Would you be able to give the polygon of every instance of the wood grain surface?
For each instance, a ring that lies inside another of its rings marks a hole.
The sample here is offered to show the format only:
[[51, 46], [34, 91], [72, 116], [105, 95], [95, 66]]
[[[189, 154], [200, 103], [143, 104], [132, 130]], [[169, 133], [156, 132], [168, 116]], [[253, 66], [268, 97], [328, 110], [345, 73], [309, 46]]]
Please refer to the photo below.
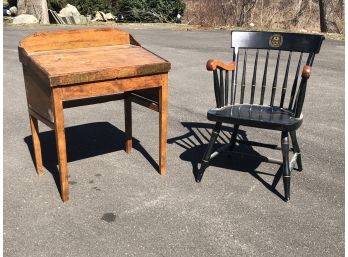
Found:
[[136, 44], [136, 41], [130, 37], [129, 33], [115, 28], [99, 28], [97, 29], [93, 28], [91, 29], [65, 30], [42, 32], [35, 33], [21, 40], [19, 46], [24, 49], [29, 53], [39, 51], [58, 50], [62, 49], [81, 48], [95, 47], [99, 46], [114, 45], [131, 44]]
[[61, 96], [62, 94], [60, 88], [56, 88], [52, 90], [52, 105], [54, 113], [54, 120], [57, 151], [58, 161], [59, 166], [60, 184], [60, 192], [63, 202], [69, 201], [69, 195], [68, 172], [67, 164], [66, 141], [65, 136], [64, 119], [63, 104]]
[[128, 78], [98, 82], [94, 82], [82, 84], [77, 84], [61, 87], [62, 91], [62, 99], [65, 100], [82, 98], [87, 97], [92, 97], [117, 93], [130, 91], [138, 89], [150, 88], [159, 87], [162, 85], [161, 75], [147, 75], [149, 76], [144, 76]]
[[43, 165], [42, 160], [41, 143], [40, 144], [39, 134], [38, 121], [36, 118], [29, 114], [29, 118], [32, 134], [33, 146], [34, 150], [35, 162], [37, 172], [39, 176], [43, 175]]
[[32, 60], [48, 74], [51, 86], [63, 85], [88, 82], [89, 81], [96, 81], [152, 74], [168, 72], [170, 65], [167, 61], [153, 54], [142, 47], [130, 45], [122, 45], [120, 46], [108, 46], [49, 51], [38, 52], [28, 55]]

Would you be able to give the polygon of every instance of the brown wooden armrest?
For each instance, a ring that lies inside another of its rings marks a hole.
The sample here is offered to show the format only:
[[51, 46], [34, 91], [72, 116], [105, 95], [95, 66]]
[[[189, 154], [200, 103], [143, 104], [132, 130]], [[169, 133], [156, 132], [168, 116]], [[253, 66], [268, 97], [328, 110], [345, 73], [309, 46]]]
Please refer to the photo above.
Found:
[[302, 72], [302, 77], [308, 79], [310, 77], [311, 73], [311, 66], [307, 65], [305, 65]]
[[220, 68], [224, 70], [229, 71], [235, 70], [235, 65], [234, 63], [230, 63], [226, 64], [219, 60], [215, 59], [212, 59], [208, 60], [206, 65], [207, 69], [207, 70], [212, 71], [217, 70], [215, 69]]

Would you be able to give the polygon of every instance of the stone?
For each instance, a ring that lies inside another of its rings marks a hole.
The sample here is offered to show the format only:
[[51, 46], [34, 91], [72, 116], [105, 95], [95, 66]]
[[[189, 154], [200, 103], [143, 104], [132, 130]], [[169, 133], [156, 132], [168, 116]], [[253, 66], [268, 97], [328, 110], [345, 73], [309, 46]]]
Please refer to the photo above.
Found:
[[10, 16], [3, 16], [3, 23], [6, 24], [12, 24], [14, 18]]
[[87, 19], [86, 17], [82, 15], [76, 16], [75, 15], [70, 17], [75, 21], [72, 23], [77, 24], [87, 24]]
[[16, 16], [18, 11], [17, 8], [18, 7], [13, 6], [8, 10], [10, 11], [12, 16]]
[[[86, 17], [82, 15], [81, 15], [79, 16], [78, 17], [79, 23], [75, 23], [78, 24], [87, 24], [88, 22], [88, 21], [87, 17]], [[78, 16], [73, 16], [75, 17], [75, 21], [76, 21], [76, 17]]]
[[71, 16], [70, 18], [72, 23], [75, 24], [80, 24], [80, 16]]
[[67, 3], [66, 7], [60, 10], [59, 15], [63, 17], [75, 16], [79, 16], [80, 14], [76, 7], [72, 5], [68, 4]]
[[105, 19], [108, 20], [115, 20], [115, 16], [111, 13], [106, 13], [105, 15]]
[[32, 24], [37, 23], [39, 22], [37, 18], [35, 16], [27, 14], [22, 14], [18, 16], [16, 16], [13, 20], [13, 24]]
[[104, 17], [105, 15], [105, 14], [99, 11], [97, 11], [95, 15], [95, 18], [91, 21], [106, 21]]
[[104, 12], [100, 11], [99, 13], [101, 14], [103, 21], [107, 21], [106, 17]]

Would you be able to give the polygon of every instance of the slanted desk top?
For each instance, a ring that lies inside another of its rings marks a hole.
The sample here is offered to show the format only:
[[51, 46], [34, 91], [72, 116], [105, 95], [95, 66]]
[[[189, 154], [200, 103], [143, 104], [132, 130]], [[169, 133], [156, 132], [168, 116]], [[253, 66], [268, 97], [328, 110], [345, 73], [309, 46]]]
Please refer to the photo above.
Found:
[[162, 58], [143, 48], [127, 33], [123, 31], [115, 29], [88, 29], [84, 30], [59, 31], [39, 33], [29, 36], [21, 41], [19, 47], [20, 59], [23, 64], [28, 64], [33, 67], [40, 77], [46, 77], [52, 87], [72, 84], [116, 79], [120, 78], [158, 74], [170, 71], [170, 63]]

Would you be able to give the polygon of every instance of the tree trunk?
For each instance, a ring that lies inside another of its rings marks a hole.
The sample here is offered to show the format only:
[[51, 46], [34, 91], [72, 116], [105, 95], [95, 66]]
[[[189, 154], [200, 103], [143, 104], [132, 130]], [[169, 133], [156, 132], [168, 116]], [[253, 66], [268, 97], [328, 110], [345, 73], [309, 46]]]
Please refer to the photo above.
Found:
[[18, 10], [18, 14], [28, 14], [33, 15], [38, 19], [40, 23], [45, 24], [49, 24], [49, 20], [47, 2], [46, 0], [18, 0], [17, 5]]
[[336, 23], [334, 17], [335, 17], [334, 10], [333, 1], [331, 0], [319, 0], [320, 18], [320, 24], [321, 32], [335, 33], [339, 33], [339, 30]]

